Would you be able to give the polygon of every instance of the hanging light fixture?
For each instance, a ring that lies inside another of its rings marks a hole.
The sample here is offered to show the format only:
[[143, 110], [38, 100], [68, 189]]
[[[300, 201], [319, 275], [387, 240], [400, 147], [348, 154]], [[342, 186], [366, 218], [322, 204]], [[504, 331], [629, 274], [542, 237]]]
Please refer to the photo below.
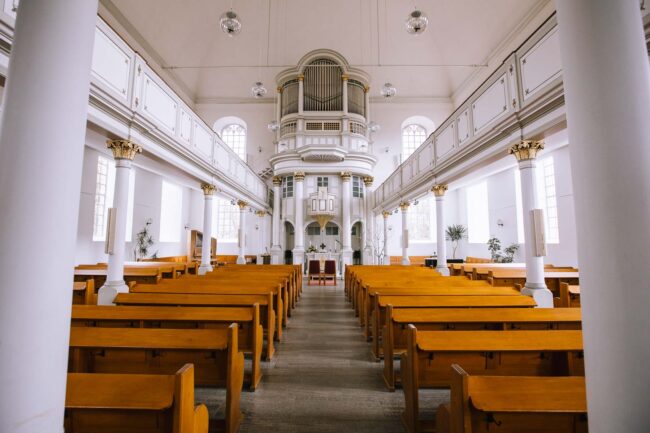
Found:
[[279, 130], [280, 126], [279, 122], [275, 120], [274, 120], [267, 125], [268, 130], [272, 132]]
[[428, 19], [422, 11], [415, 9], [408, 17], [405, 23], [407, 32], [411, 34], [417, 35], [422, 33], [426, 30], [428, 23]]
[[242, 24], [237, 13], [235, 13], [232, 9], [221, 15], [220, 20], [220, 24], [221, 30], [229, 36], [233, 37], [239, 34], [242, 28]]
[[370, 132], [374, 133], [379, 131], [381, 126], [374, 121], [370, 121], [368, 125], [368, 128]]
[[385, 83], [383, 87], [381, 88], [380, 93], [384, 98], [389, 99], [395, 96], [396, 94], [396, 88], [390, 83]]
[[251, 91], [252, 95], [256, 98], [260, 98], [264, 97], [267, 93], [267, 89], [264, 87], [262, 82], [259, 81], [255, 83], [251, 89]]

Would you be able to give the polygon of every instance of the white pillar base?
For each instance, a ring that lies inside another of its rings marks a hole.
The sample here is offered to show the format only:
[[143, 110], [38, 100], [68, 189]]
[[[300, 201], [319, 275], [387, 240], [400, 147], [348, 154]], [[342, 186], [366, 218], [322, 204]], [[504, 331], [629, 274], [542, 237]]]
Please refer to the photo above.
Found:
[[410, 265], [410, 259], [407, 257], [402, 257], [401, 264], [402, 265]]
[[107, 282], [99, 289], [98, 294], [98, 305], [113, 305], [116, 296], [120, 293], [128, 293], [130, 288], [126, 285], [124, 281], [119, 281], [117, 282]]
[[273, 246], [271, 249], [271, 263], [275, 265], [283, 264], [282, 263], [283, 255], [280, 246]]
[[538, 308], [554, 308], [553, 299], [553, 295], [551, 291], [544, 285], [542, 287], [531, 287], [527, 286], [521, 289], [522, 295], [529, 296], [533, 298], [536, 302]]
[[293, 264], [298, 265], [304, 265], [304, 261], [305, 257], [304, 258], [305, 250], [303, 249], [295, 249], [292, 251], [293, 257]]
[[343, 266], [350, 265], [352, 264], [352, 260], [353, 252], [350, 248], [349, 250], [342, 250], [341, 253], [341, 257]]
[[198, 269], [198, 275], [204, 275], [208, 273], [213, 271], [213, 266], [211, 265], [200, 265], [200, 267]]
[[236, 264], [242, 265], [246, 264], [246, 258], [243, 256], [238, 256], [236, 262]]
[[448, 276], [450, 275], [449, 268], [445, 266], [446, 267], [436, 267], [435, 269], [440, 275], [444, 276]]

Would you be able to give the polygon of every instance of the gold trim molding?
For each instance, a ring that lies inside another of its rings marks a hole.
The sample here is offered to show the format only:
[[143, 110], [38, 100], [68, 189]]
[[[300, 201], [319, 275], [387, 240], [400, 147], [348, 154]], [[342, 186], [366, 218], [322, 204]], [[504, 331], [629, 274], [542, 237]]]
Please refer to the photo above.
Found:
[[537, 141], [533, 140], [523, 140], [516, 144], [512, 145], [508, 151], [508, 153], [514, 155], [518, 161], [531, 160], [535, 159], [537, 155], [540, 151], [544, 149], [544, 141], [542, 140]]
[[303, 172], [296, 172], [295, 171], [294, 176], [295, 181], [303, 181], [305, 177], [305, 173]]
[[372, 176], [364, 176], [363, 179], [364, 185], [367, 187], [371, 187], [374, 181], [374, 177]]
[[112, 152], [115, 159], [127, 159], [132, 161], [135, 157], [137, 153], [142, 153], [142, 147], [129, 140], [107, 140], [106, 145]]
[[437, 184], [432, 187], [431, 190], [436, 197], [443, 197], [448, 189], [448, 186], [445, 184]]
[[382, 210], [382, 215], [384, 219], [387, 219], [391, 214], [391, 212], [384, 210], [383, 212]]
[[212, 196], [216, 191], [217, 193], [217, 188], [215, 185], [206, 183], [202, 183], [201, 185], [201, 189], [203, 190], [205, 196]]
[[266, 216], [266, 211], [262, 210], [259, 210], [254, 213], [259, 217], [263, 217]]
[[242, 211], [248, 206], [248, 202], [247, 202], [243, 200], [238, 200], [236, 204], [238, 205], [241, 211], [242, 209]]
[[403, 212], [407, 211], [410, 205], [410, 203], [406, 201], [399, 203], [399, 206], [402, 212]]
[[351, 177], [352, 176], [350, 172], [341, 172], [340, 174], [341, 180], [345, 182], [346, 181], [350, 181]]
[[280, 176], [274, 176], [272, 179], [273, 185], [276, 186], [280, 186], [282, 183], [282, 177]]

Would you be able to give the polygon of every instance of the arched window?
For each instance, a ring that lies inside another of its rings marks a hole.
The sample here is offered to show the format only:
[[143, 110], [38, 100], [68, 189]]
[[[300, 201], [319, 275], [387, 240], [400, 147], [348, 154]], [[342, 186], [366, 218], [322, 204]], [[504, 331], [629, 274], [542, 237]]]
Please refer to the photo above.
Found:
[[404, 161], [425, 141], [427, 137], [427, 133], [424, 127], [417, 124], [410, 124], [403, 127], [402, 132], [402, 161]]
[[246, 129], [242, 126], [238, 124], [227, 124], [221, 131], [221, 137], [224, 142], [244, 161], [246, 161]]

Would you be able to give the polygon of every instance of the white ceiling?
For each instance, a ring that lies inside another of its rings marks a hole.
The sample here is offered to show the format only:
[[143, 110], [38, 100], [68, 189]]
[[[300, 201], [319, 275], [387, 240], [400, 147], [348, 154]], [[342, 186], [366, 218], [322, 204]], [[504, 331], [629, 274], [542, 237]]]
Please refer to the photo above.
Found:
[[169, 84], [183, 88], [195, 102], [224, 101], [250, 97], [250, 87], [254, 81], [262, 80], [269, 91], [269, 97], [274, 95], [276, 73], [295, 64], [303, 55], [314, 49], [327, 48], [340, 52], [350, 64], [366, 70], [372, 78], [370, 95], [377, 96], [382, 85], [388, 81], [397, 87], [399, 96], [423, 98], [449, 98], [472, 74], [485, 65], [490, 57], [513, 32], [541, 8], [549, 0], [420, 0], [417, 5], [429, 18], [429, 27], [423, 35], [415, 36], [406, 33], [403, 22], [414, 7], [414, 2], [401, 0], [232, 0], [234, 10], [241, 16], [243, 31], [232, 39], [219, 30], [219, 16], [231, 6], [231, 0], [102, 0], [103, 7], [164, 67], [171, 67], [170, 74], [178, 82]]

